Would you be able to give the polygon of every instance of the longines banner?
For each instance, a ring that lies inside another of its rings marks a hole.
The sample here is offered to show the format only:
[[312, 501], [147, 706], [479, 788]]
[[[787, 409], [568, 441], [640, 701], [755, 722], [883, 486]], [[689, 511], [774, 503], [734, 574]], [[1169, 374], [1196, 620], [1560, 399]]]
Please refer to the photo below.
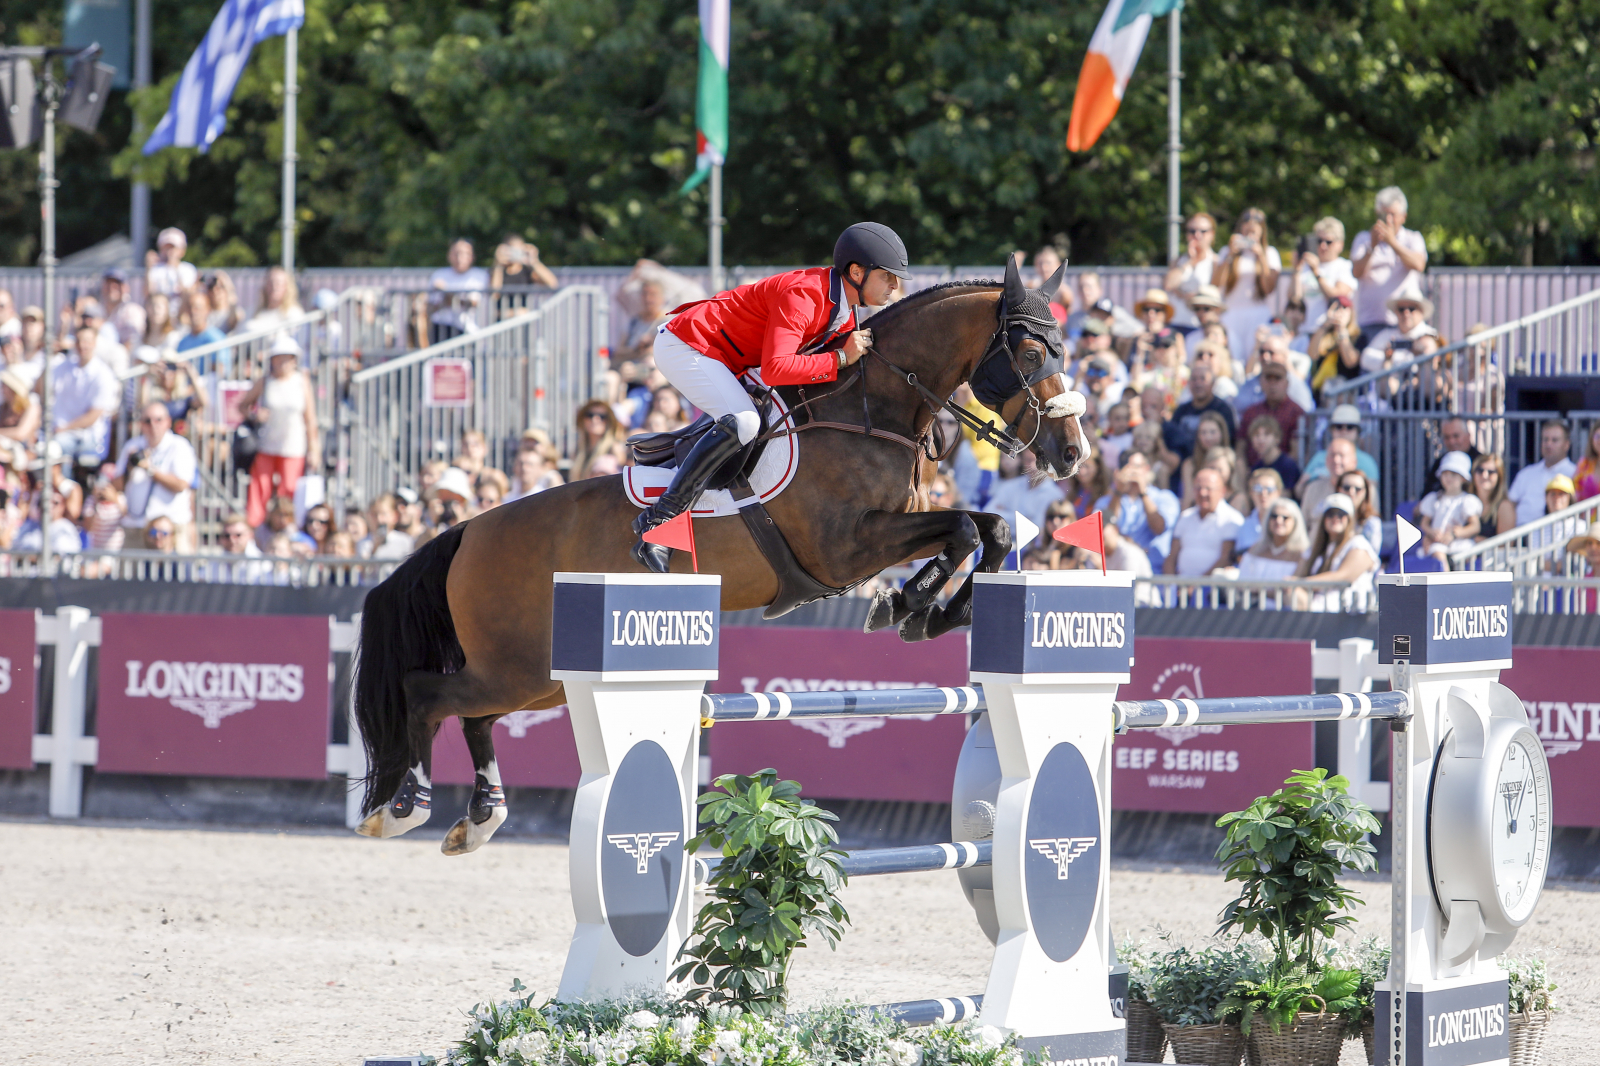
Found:
[[103, 613], [97, 720], [100, 772], [279, 778], [326, 779], [329, 726], [329, 624], [325, 616], [133, 614]]
[[[713, 774], [750, 773], [772, 766], [782, 777], [797, 780], [810, 797], [949, 803], [955, 766], [967, 726], [965, 714], [719, 723], [709, 731]], [[713, 691], [821, 691], [965, 685], [967, 678], [967, 637], [963, 629], [937, 639], [908, 645], [892, 629], [870, 634], [850, 630], [792, 627], [727, 627], [721, 631], [720, 680], [712, 683]]]
[[[1244, 726], [1196, 725], [1132, 731], [1116, 738], [1113, 750], [1113, 809], [1214, 813], [1243, 809], [1257, 797], [1274, 791], [1293, 770], [1313, 768], [1315, 752], [1314, 724], [1298, 723]], [[1311, 641], [1257, 641], [1138, 637], [1131, 683], [1120, 688], [1117, 698], [1137, 700], [1295, 695], [1314, 692]]]
[[1532, 725], [1540, 737], [1549, 760], [1555, 824], [1559, 826], [1600, 827], [1600, 648], [1516, 647], [1514, 668], [1502, 672], [1500, 680], [1522, 699]]
[[33, 769], [32, 738], [34, 733], [36, 696], [35, 647], [36, 624], [34, 610], [0, 610], [0, 769]]

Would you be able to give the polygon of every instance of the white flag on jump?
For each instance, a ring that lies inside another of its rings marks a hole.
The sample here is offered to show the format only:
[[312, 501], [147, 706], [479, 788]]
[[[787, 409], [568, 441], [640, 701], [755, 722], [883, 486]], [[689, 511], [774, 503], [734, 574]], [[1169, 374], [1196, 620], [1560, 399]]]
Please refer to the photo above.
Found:
[[225, 129], [227, 108], [233, 91], [256, 43], [299, 27], [304, 23], [304, 0], [226, 0], [213, 22], [203, 42], [191, 56], [172, 95], [169, 109], [141, 150], [147, 156], [164, 147], [198, 147], [203, 154]]
[[1015, 548], [1018, 558], [1018, 566], [1020, 570], [1022, 555], [1033, 542], [1040, 532], [1040, 528], [1020, 512], [1014, 512], [1014, 528], [1016, 535]]
[[1400, 515], [1396, 515], [1397, 536], [1399, 549], [1401, 573], [1404, 573], [1404, 555], [1421, 540], [1421, 532], [1417, 527]]

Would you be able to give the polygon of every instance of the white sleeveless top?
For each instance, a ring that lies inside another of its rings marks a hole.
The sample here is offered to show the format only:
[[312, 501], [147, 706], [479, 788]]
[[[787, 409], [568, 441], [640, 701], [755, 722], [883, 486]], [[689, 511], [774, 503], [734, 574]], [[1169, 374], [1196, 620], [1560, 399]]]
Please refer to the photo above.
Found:
[[258, 446], [261, 453], [282, 457], [303, 457], [307, 455], [308, 447], [305, 418], [306, 408], [306, 389], [302, 372], [297, 371], [286, 378], [268, 377], [262, 394], [261, 405], [267, 415], [267, 421], [258, 428]]

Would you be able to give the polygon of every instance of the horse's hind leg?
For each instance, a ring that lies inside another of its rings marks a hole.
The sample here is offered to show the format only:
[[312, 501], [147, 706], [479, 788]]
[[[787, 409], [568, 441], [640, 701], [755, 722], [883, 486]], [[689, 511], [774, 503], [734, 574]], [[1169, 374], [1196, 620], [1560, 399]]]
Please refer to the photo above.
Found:
[[501, 778], [493, 748], [492, 726], [502, 715], [462, 718], [463, 733], [474, 765], [474, 788], [467, 815], [456, 822], [442, 842], [441, 849], [445, 855], [463, 855], [475, 850], [488, 840], [506, 819], [508, 811]]
[[944, 543], [944, 550], [930, 561], [900, 590], [886, 590], [878, 592], [869, 611], [864, 628], [868, 633], [895, 623], [900, 625], [902, 638], [913, 641], [924, 639], [923, 631], [936, 608], [935, 600], [944, 586], [966, 558], [984, 542], [977, 526], [968, 512], [939, 510], [896, 516], [901, 523], [919, 528], [914, 531], [920, 544], [913, 542], [913, 550], [932, 543]]

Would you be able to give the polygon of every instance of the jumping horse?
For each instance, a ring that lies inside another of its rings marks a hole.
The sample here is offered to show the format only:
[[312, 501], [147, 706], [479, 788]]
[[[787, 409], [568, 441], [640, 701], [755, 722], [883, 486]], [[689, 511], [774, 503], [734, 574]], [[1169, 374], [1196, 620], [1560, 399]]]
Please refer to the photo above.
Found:
[[[935, 598], [969, 555], [982, 548], [977, 570], [996, 572], [1013, 546], [1010, 527], [999, 515], [929, 507], [924, 489], [942, 450], [935, 415], [942, 406], [1013, 454], [1031, 449], [1043, 477], [1068, 478], [1089, 450], [1079, 418], [1085, 403], [1062, 374], [1063, 340], [1048, 307], [1065, 268], [1039, 289], [1027, 290], [1012, 259], [1003, 282], [963, 281], [923, 289], [869, 318], [874, 347], [834, 384], [778, 388], [791, 414], [766, 434], [801, 433], [801, 462], [790, 486], [766, 504], [769, 515], [814, 587], [843, 592], [893, 565], [934, 556], [901, 590], [878, 592], [866, 628], [898, 624], [903, 640], [927, 639], [970, 622], [971, 577], [940, 607]], [[490, 729], [498, 718], [519, 709], [553, 708], [566, 702], [561, 683], [550, 678], [553, 573], [635, 571], [631, 522], [636, 512], [616, 475], [567, 484], [486, 512], [431, 539], [368, 594], [363, 612], [353, 701], [368, 764], [360, 833], [378, 837], [396, 836], [426, 821], [431, 809], [431, 748], [443, 720], [459, 715], [477, 778], [468, 813], [453, 826], [442, 845], [445, 854], [464, 854], [486, 842], [507, 815]], [[771, 564], [740, 517], [727, 516], [694, 521], [701, 572], [720, 574], [723, 610], [771, 606], [792, 584]], [[1000, 431], [947, 399], [965, 382], [1007, 425]], [[691, 561], [680, 551], [672, 568], [683, 573]]]

